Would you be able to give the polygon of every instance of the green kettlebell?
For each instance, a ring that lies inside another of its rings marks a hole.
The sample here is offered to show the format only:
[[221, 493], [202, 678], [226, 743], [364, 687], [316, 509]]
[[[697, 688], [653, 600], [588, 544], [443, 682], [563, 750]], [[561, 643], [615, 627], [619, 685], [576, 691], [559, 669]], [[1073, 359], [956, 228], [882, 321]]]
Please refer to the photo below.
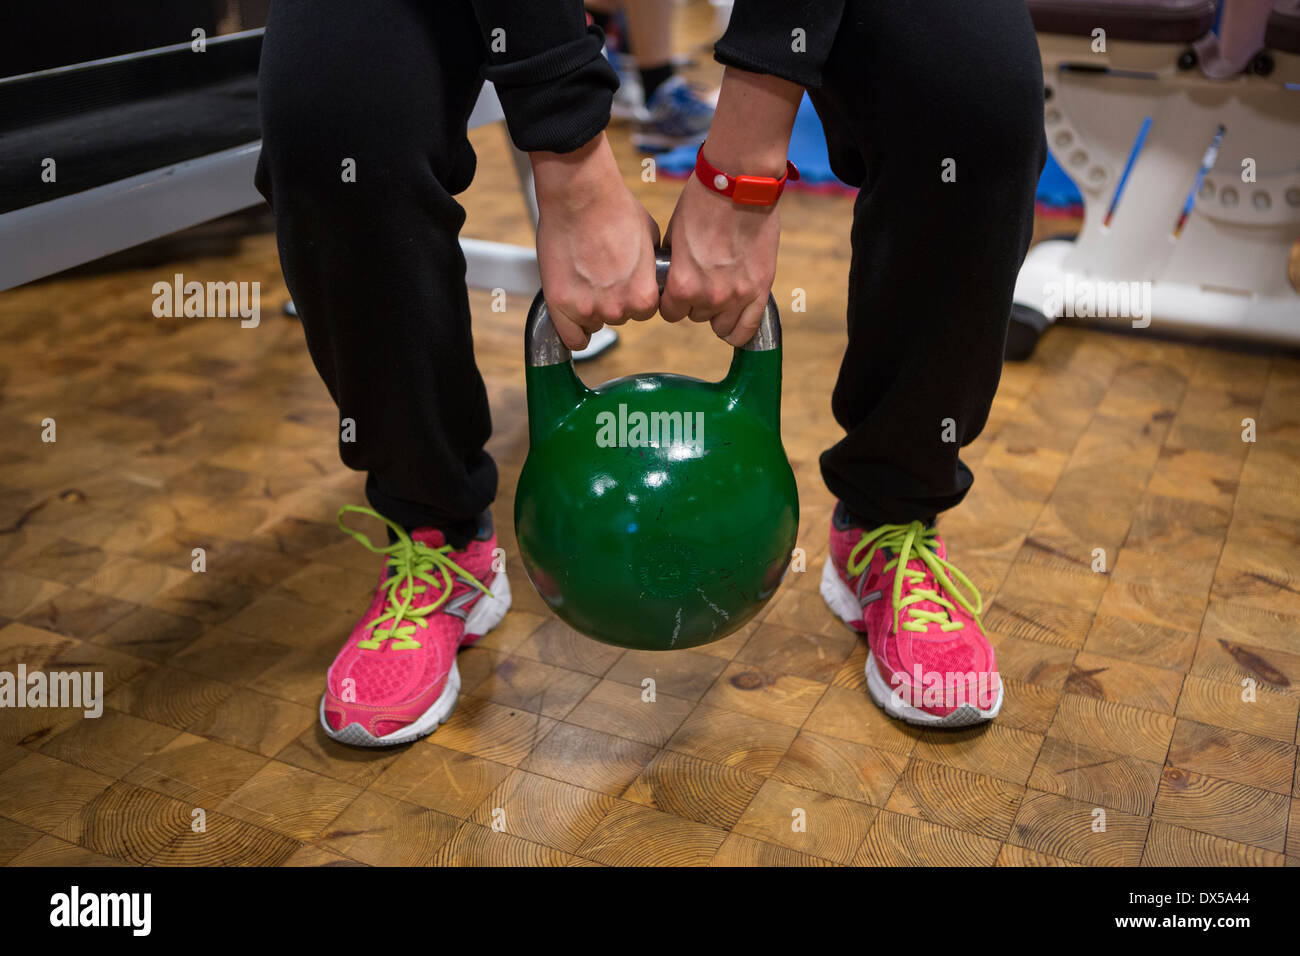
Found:
[[[530, 447], [518, 484], [514, 512], [517, 537], [527, 575], [554, 613], [577, 631], [605, 643], [640, 650], [681, 649], [720, 640], [750, 620], [775, 592], [790, 562], [798, 524], [797, 490], [780, 437], [781, 332], [776, 304], [771, 297], [753, 340], [736, 350], [727, 376], [716, 384], [674, 374], [637, 374], [590, 389], [580, 381], [539, 291], [526, 321], [526, 378]], [[657, 259], [657, 273], [662, 290], [670, 262]]]

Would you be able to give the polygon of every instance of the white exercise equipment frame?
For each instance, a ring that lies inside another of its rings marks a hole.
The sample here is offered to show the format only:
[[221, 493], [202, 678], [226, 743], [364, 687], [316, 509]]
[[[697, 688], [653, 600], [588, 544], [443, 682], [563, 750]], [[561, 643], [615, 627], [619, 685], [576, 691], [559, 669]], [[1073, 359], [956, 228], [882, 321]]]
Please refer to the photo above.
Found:
[[[1150, 327], [1188, 330], [1300, 344], [1300, 296], [1288, 278], [1288, 258], [1300, 228], [1300, 56], [1269, 50], [1273, 68], [1267, 75], [1241, 74], [1227, 80], [1210, 80], [1198, 67], [1178, 67], [1190, 44], [1106, 40], [1104, 52], [1095, 52], [1092, 37], [1039, 33], [1046, 88], [1045, 123], [1049, 150], [1082, 192], [1085, 212], [1082, 230], [1074, 240], [1046, 240], [1028, 253], [1015, 286], [1014, 303], [1044, 313], [1049, 322], [1062, 316], [1051, 294], [1065, 288], [1139, 282], [1150, 284]], [[1179, 237], [1174, 228], [1220, 125], [1226, 131]], [[1109, 225], [1103, 222], [1139, 131], [1146, 117], [1152, 122]], [[1243, 160], [1253, 160], [1255, 182], [1243, 182]], [[1098, 316], [1095, 321], [1129, 323], [1137, 318]]]

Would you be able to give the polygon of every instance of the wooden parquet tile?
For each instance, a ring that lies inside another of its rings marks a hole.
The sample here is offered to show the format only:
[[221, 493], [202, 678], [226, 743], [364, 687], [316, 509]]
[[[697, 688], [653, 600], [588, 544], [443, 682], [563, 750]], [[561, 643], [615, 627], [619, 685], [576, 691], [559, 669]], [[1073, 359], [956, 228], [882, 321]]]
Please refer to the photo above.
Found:
[[[317, 726], [324, 671], [368, 599], [378, 563], [334, 526], [339, 505], [363, 502], [363, 480], [336, 460], [336, 411], [309, 360], [298, 323], [277, 313], [287, 296], [265, 217], [231, 232], [224, 251], [155, 265], [94, 266], [0, 294], [0, 667], [102, 671], [106, 710], [6, 709], [0, 713], [0, 865], [329, 865], [1300, 865], [1300, 356], [1061, 325], [1049, 330], [1031, 361], [1007, 366], [985, 432], [964, 453], [977, 477], [969, 498], [940, 521], [954, 561], [981, 587], [1008, 697], [992, 726], [949, 733], [911, 728], [888, 719], [864, 694], [865, 646], [826, 609], [817, 591], [832, 503], [819, 478], [818, 455], [839, 437], [829, 398], [842, 350], [851, 201], [794, 189], [782, 201], [786, 227], [774, 294], [806, 289], [809, 310], [786, 316], [783, 434], [800, 489], [805, 570], [792, 572], [763, 614], [724, 642], [668, 655], [623, 651], [586, 640], [552, 617], [520, 570], [512, 523], [513, 490], [527, 449], [521, 352], [522, 296], [495, 313], [485, 292], [472, 291], [477, 355], [492, 405], [502, 492], [494, 509], [516, 600], [503, 625], [459, 658], [463, 692], [453, 717], [430, 738], [389, 752], [364, 752], [332, 743]], [[589, 383], [658, 367], [718, 379], [730, 354], [702, 328], [646, 323], [624, 328], [622, 345], [580, 371]], [[479, 177], [464, 197], [468, 235], [522, 244], [532, 241], [499, 127], [475, 130]], [[263, 319], [255, 330], [220, 319], [154, 319], [151, 284], [178, 271], [190, 278], [260, 281]], [[644, 183], [625, 128], [611, 131], [631, 189], [666, 224], [678, 184]], [[707, 4], [683, 7], [688, 30], [707, 32]], [[39, 440], [44, 418], [58, 421], [58, 442]], [[1256, 420], [1256, 441], [1242, 441], [1243, 418]], [[204, 548], [206, 571], [193, 572], [193, 548]], [[1039, 237], [1063, 228], [1044, 219]]]

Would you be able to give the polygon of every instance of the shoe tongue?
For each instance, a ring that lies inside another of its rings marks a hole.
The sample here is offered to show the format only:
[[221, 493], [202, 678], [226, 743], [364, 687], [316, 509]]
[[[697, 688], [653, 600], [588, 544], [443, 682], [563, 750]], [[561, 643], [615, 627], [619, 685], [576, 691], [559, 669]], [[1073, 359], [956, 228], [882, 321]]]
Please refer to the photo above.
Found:
[[[917, 554], [923, 542], [918, 538], [913, 543], [908, 562], [909, 567], [929, 572], [928, 568]], [[936, 536], [925, 546], [940, 559], [946, 560], [946, 549], [941, 538]], [[888, 552], [890, 556], [896, 558], [899, 553], [899, 549], [887, 546], [883, 549]]]
[[411, 534], [412, 539], [416, 542], [435, 549], [443, 547], [447, 544], [445, 537], [439, 529], [431, 528], [419, 528], [412, 531]]
[[[937, 593], [943, 593], [932, 571], [913, 551], [909, 556], [907, 570], [923, 572], [924, 578], [918, 578], [909, 575], [904, 578], [903, 595], [916, 590], [927, 590]], [[948, 609], [929, 599], [911, 604], [908, 609], [921, 610], [949, 614]], [[943, 554], [941, 542], [936, 542], [935, 552], [942, 558]], [[898, 558], [898, 552], [891, 548], [886, 548], [892, 558]], [[900, 567], [897, 573], [902, 573]]]
[[[929, 568], [917, 553], [914, 547], [908, 555], [907, 569], [923, 572], [929, 580], [932, 576]], [[885, 550], [891, 560], [897, 560], [900, 554], [900, 550], [890, 547], [886, 547]]]
[[[436, 549], [444, 547], [446, 543], [443, 533], [435, 528], [419, 528], [413, 530], [409, 533], [412, 540], [429, 548]], [[399, 572], [390, 565], [387, 570], [385, 578], [390, 579]]]

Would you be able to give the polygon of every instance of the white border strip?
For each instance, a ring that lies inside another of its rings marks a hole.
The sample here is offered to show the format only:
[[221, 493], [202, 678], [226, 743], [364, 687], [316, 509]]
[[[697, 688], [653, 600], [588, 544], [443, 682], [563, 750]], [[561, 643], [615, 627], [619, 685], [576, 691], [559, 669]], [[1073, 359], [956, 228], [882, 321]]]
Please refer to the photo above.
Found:
[[7, 289], [142, 243], [264, 202], [254, 186], [254, 175], [262, 143], [257, 141], [155, 170], [0, 215], [0, 290]]

